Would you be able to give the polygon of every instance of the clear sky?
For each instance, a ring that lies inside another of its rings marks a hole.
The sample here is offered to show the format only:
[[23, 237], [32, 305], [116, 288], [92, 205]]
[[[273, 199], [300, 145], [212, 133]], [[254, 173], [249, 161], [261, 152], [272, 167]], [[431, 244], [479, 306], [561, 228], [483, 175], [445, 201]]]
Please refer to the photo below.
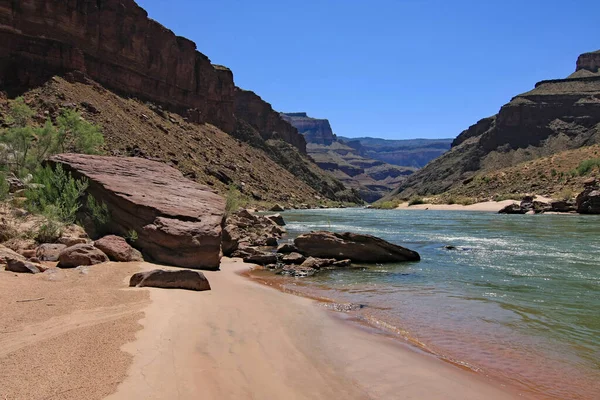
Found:
[[492, 115], [515, 95], [531, 89], [538, 80], [566, 77], [574, 71], [576, 59], [580, 53], [600, 49], [600, 0], [557, 0], [321, 0], [136, 0], [150, 16], [175, 32], [196, 42], [199, 50], [216, 63], [232, 68], [236, 85], [255, 92], [279, 111], [307, 111], [310, 116], [329, 119], [336, 134], [347, 136], [373, 136], [393, 139], [454, 137], [481, 118]]

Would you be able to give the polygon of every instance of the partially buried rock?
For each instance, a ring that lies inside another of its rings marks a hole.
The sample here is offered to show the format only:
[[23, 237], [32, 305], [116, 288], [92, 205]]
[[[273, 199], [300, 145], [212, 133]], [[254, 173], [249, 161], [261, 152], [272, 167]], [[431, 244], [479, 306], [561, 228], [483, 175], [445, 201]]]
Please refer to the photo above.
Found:
[[108, 235], [94, 242], [94, 246], [106, 254], [110, 260], [120, 262], [143, 261], [142, 253], [130, 246], [124, 238], [114, 235]]
[[34, 274], [42, 272], [42, 269], [45, 270], [45, 268], [39, 268], [40, 265], [27, 261], [20, 260], [16, 259], [8, 259], [6, 269], [8, 271], [20, 273], [32, 273]]
[[210, 284], [202, 272], [190, 270], [182, 270], [170, 271], [157, 269], [157, 270], [143, 272], [134, 274], [130, 280], [129, 286], [144, 287], [170, 288], [200, 291], [211, 290]]
[[47, 243], [39, 246], [36, 251], [36, 257], [43, 261], [58, 261], [60, 253], [68, 247], [64, 244], [51, 244]]
[[333, 258], [337, 260], [349, 259], [354, 262], [387, 262], [416, 261], [420, 260], [420, 255], [414, 251], [388, 242], [384, 240], [371, 235], [356, 234], [348, 232], [342, 233], [337, 233], [325, 231], [319, 231], [306, 234], [297, 237], [294, 242], [300, 253], [309, 256], [324, 258]]
[[65, 249], [59, 254], [59, 262], [57, 266], [60, 268], [75, 268], [79, 266], [86, 266], [98, 264], [109, 261], [109, 259], [105, 253], [90, 244], [77, 244], [79, 245], [72, 246]]

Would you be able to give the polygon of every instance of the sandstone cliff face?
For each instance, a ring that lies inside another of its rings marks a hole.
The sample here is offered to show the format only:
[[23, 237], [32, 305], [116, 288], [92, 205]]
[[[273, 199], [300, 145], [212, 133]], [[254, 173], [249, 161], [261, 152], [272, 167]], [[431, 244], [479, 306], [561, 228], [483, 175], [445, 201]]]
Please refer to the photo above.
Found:
[[246, 122], [259, 133], [263, 140], [280, 139], [294, 146], [304, 154], [306, 153], [306, 141], [304, 137], [298, 133], [298, 130], [283, 119], [279, 113], [273, 110], [272, 106], [253, 92], [235, 87], [235, 114], [237, 118]]
[[208, 122], [230, 133], [236, 125], [233, 114], [234, 100], [233, 74], [226, 68], [212, 65], [207, 57], [196, 50], [196, 46], [192, 41], [178, 36], [158, 23], [148, 18], [147, 13], [132, 0], [15, 0], [0, 2], [0, 86], [18, 91], [41, 84], [54, 75], [72, 71], [82, 72], [108, 88], [160, 104], [194, 122]]
[[491, 171], [513, 166], [519, 163], [600, 142], [600, 75], [596, 76], [600, 59], [600, 52], [582, 54], [577, 60], [577, 72], [566, 79], [543, 81], [536, 84], [535, 89], [517, 96], [501, 108], [496, 116], [481, 120], [457, 137], [450, 151], [432, 162], [400, 186], [394, 193], [403, 198], [414, 194], [424, 195], [441, 193], [460, 184], [481, 171]]
[[335, 136], [328, 120], [326, 119], [317, 119], [309, 117], [306, 113], [302, 112], [297, 113], [281, 113], [282, 118], [298, 129], [299, 132], [304, 135], [308, 143], [314, 143], [324, 145], [331, 145], [335, 140]]
[[594, 51], [596, 52], [585, 53], [579, 56], [576, 66], [576, 71], [585, 70], [593, 73], [597, 73], [600, 68], [600, 51]]

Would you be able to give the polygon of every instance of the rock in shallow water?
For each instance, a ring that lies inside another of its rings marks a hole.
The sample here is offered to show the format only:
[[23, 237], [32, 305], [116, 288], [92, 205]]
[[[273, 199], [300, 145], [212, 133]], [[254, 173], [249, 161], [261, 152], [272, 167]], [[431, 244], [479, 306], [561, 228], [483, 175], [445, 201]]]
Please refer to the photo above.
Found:
[[319, 231], [301, 235], [293, 241], [299, 252], [307, 256], [326, 258], [334, 258], [338, 260], [350, 259], [353, 262], [387, 262], [416, 261], [420, 260], [420, 255], [416, 252], [406, 248], [388, 242], [384, 240], [371, 235], [357, 234], [348, 232], [342, 233], [337, 233], [325, 231]]
[[146, 287], [169, 288], [182, 289], [200, 291], [211, 290], [210, 284], [202, 272], [190, 270], [181, 270], [171, 271], [157, 269], [157, 270], [136, 273], [131, 277], [129, 287]]

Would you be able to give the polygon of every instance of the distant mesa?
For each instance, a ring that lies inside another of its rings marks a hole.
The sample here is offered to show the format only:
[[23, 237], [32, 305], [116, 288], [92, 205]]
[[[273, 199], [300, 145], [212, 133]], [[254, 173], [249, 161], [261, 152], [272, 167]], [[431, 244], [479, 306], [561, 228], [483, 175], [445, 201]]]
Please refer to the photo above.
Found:
[[308, 117], [307, 113], [303, 112], [296, 112], [292, 113], [281, 113], [282, 118], [298, 129], [299, 132], [305, 136], [307, 142], [324, 145], [331, 145], [336, 139], [329, 122], [327, 119], [319, 119]]
[[351, 139], [335, 135], [328, 120], [309, 117], [306, 112], [281, 113], [282, 118], [290, 123], [303, 135], [307, 142], [307, 152], [319, 166], [341, 181], [347, 186], [357, 190], [363, 200], [370, 202], [376, 201], [396, 187], [419, 168], [425, 165], [432, 159], [442, 154], [450, 148], [451, 139], [441, 139], [389, 140], [366, 137]]

